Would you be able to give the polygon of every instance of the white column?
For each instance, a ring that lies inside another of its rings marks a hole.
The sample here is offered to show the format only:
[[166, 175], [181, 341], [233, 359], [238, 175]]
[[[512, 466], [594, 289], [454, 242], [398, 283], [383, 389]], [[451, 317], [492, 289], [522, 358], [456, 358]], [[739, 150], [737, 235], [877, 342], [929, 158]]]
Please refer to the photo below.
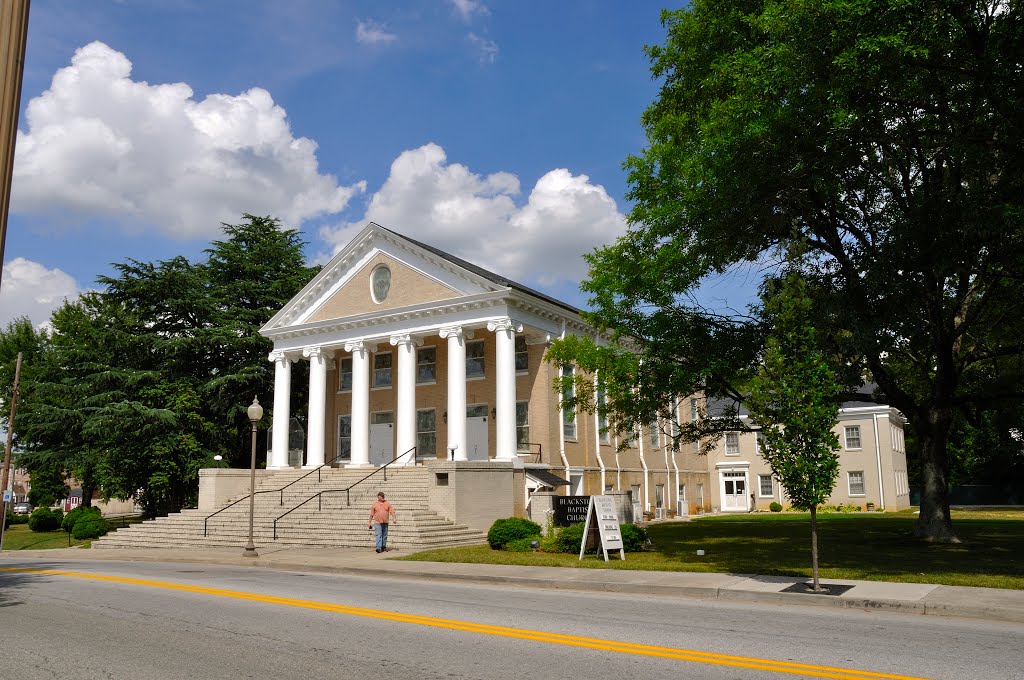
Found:
[[325, 460], [326, 391], [326, 380], [328, 356], [326, 351], [321, 347], [312, 347], [303, 349], [303, 355], [310, 360], [309, 404], [307, 426], [307, 447], [305, 468], [317, 468], [324, 464]]
[[283, 351], [272, 351], [267, 359], [275, 364], [274, 400], [271, 449], [271, 458], [268, 462], [268, 469], [282, 469], [288, 467], [290, 410], [291, 361]]
[[466, 441], [466, 354], [464, 330], [460, 325], [440, 329], [440, 336], [447, 340], [447, 374], [448, 378], [447, 391], [447, 447], [450, 452], [454, 448], [454, 461], [468, 461], [468, 451]]
[[509, 318], [504, 318], [488, 322], [487, 329], [496, 334], [496, 397], [495, 401], [496, 417], [496, 460], [512, 460], [516, 458], [515, 387], [515, 354], [514, 343], [515, 333], [522, 331], [523, 325]]
[[345, 343], [345, 350], [352, 353], [352, 381], [350, 422], [351, 426], [351, 456], [350, 467], [369, 467], [369, 402], [370, 380], [370, 354], [377, 351], [376, 345], [369, 345], [362, 341]]
[[416, 382], [416, 346], [423, 342], [407, 334], [390, 337], [390, 344], [394, 346], [397, 358], [396, 439], [396, 456], [403, 456], [395, 465], [415, 465], [415, 456], [408, 451], [416, 446], [417, 439], [415, 390]]

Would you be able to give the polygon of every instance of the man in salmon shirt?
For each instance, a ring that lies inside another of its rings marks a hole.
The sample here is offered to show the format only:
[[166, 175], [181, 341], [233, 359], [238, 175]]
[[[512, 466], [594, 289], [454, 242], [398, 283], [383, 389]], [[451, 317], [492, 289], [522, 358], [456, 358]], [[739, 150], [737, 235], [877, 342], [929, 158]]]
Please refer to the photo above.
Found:
[[397, 523], [397, 517], [393, 506], [386, 500], [384, 492], [379, 492], [376, 500], [371, 507], [368, 528], [372, 528], [375, 532], [376, 548], [377, 553], [385, 552], [389, 525], [389, 517], [395, 523]]

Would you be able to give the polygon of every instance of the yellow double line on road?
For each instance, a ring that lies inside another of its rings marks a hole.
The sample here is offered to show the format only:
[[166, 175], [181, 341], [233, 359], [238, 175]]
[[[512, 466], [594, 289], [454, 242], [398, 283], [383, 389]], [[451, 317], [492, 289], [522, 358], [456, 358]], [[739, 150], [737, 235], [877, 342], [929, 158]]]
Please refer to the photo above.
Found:
[[362, 617], [553, 644], [604, 651], [756, 670], [841, 680], [925, 680], [917, 677], [874, 672], [697, 651], [577, 636], [461, 621], [320, 602], [169, 582], [73, 571], [0, 567], [0, 571], [18, 572], [68, 577], [149, 587], [329, 612]]

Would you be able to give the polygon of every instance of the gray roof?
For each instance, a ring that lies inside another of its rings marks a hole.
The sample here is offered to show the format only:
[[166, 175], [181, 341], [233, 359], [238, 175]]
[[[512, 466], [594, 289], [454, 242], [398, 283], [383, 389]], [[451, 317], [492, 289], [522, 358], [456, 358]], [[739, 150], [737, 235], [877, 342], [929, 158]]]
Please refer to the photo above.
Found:
[[[712, 417], [722, 415], [729, 406], [737, 406], [735, 400], [729, 399], [708, 399], [707, 405], [708, 413]], [[840, 405], [841, 409], [861, 408], [865, 407], [878, 406], [880, 403], [856, 399], [843, 401]], [[866, 383], [857, 389], [856, 393], [865, 395], [866, 396], [871, 395], [878, 389], [878, 385], [874, 383]], [[749, 410], [743, 404], [739, 404], [737, 414], [741, 416], [750, 416]]]

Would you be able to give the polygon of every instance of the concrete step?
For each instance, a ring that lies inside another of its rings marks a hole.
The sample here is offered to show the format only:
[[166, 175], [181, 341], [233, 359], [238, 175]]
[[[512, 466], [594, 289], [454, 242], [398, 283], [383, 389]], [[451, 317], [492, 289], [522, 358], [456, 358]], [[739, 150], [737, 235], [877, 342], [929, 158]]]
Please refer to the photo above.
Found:
[[[365, 529], [368, 510], [378, 491], [383, 490], [399, 511], [399, 521], [389, 531], [389, 544], [409, 549], [478, 544], [487, 541], [483, 533], [451, 522], [428, 509], [429, 473], [422, 467], [389, 471], [387, 480], [375, 476], [350, 492], [348, 503], [342, 501], [340, 492], [324, 493], [321, 501], [311, 500], [317, 493], [346, 487], [366, 477], [366, 470], [323, 468], [319, 475], [305, 471], [286, 470], [265, 478], [257, 485], [257, 491], [277, 491], [287, 484], [283, 501], [272, 493], [258, 493], [254, 495], [253, 524], [254, 541], [257, 546], [274, 544], [349, 547], [372, 547], [373, 534]], [[246, 493], [215, 512], [192, 509], [125, 528], [94, 542], [94, 548], [115, 549], [119, 547], [199, 547], [244, 545], [248, 538], [249, 503]]]

